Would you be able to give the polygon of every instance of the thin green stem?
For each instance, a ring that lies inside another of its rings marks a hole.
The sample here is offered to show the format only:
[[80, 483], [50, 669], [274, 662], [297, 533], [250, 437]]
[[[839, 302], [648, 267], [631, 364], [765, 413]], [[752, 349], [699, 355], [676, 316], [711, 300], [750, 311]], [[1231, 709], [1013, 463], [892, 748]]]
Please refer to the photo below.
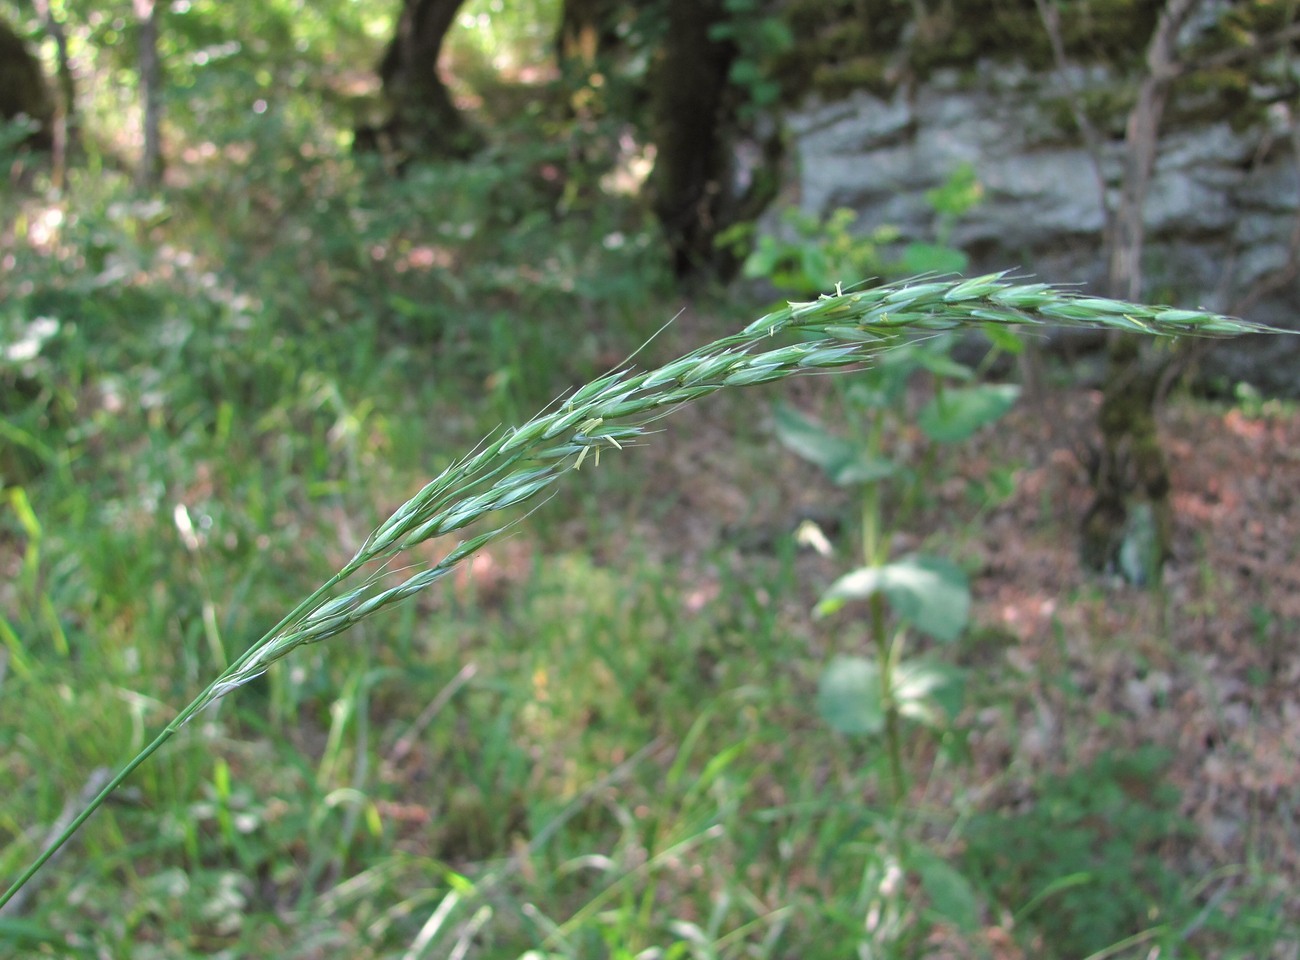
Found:
[[[891, 789], [896, 806], [901, 804], [906, 791], [901, 756], [901, 739], [900, 724], [893, 693], [893, 676], [895, 659], [887, 629], [885, 597], [877, 591], [869, 600], [870, 630], [877, 656], [881, 703], [885, 719], [885, 735], [890, 766]], [[869, 566], [880, 566], [888, 561], [888, 543], [884, 528], [882, 502], [882, 481], [870, 481], [863, 486], [861, 506], [862, 544], [864, 562]], [[883, 444], [883, 411], [875, 410], [868, 433], [867, 446], [870, 457], [880, 457]]]
[[896, 809], [900, 809], [906, 794], [906, 783], [902, 760], [901, 724], [894, 695], [894, 678], [895, 656], [887, 630], [885, 597], [877, 591], [869, 600], [871, 629], [875, 643], [879, 670], [882, 708], [885, 720], [885, 737], [890, 767], [891, 790]]
[[880, 483], [870, 482], [864, 486], [861, 505], [862, 549], [864, 563], [869, 566], [877, 566], [883, 562], [880, 549], [883, 538], [881, 529], [880, 504]]
[[[882, 480], [875, 480], [864, 483], [861, 504], [862, 547], [864, 564], [877, 567], [888, 560], [888, 549], [883, 520]], [[878, 409], [873, 411], [868, 431], [866, 447], [868, 457], [874, 460], [882, 458], [883, 452], [884, 411]]]
[[102, 789], [0, 897], [0, 908], [7, 904], [57, 852], [134, 771], [152, 756], [196, 714], [216, 698], [213, 694], [256, 654], [263, 644], [309, 610], [341, 581], [356, 571], [349, 565], [335, 575], [287, 614], [242, 656], [209, 685], [170, 721], [156, 737], [114, 775]]

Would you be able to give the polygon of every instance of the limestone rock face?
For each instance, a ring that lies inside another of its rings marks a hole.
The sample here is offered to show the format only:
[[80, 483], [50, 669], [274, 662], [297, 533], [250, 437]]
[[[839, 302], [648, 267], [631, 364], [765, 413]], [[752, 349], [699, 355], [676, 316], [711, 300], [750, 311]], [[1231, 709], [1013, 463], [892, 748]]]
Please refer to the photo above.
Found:
[[[961, 163], [971, 163], [984, 189], [984, 202], [960, 218], [950, 242], [968, 253], [975, 273], [1013, 268], [1052, 283], [1077, 283], [1094, 292], [1104, 292], [1103, 208], [1093, 164], [1063, 110], [1060, 84], [1015, 66], [989, 66], [975, 82], [954, 72], [937, 74], [921, 85], [886, 99], [863, 91], [833, 103], [810, 102], [785, 117], [793, 158], [781, 196], [761, 228], [780, 234], [782, 206], [797, 205], [804, 213], [823, 218], [840, 206], [854, 209], [863, 232], [885, 224], [900, 228], [904, 240], [933, 240], [934, 216], [924, 192], [941, 185]], [[1162, 130], [1157, 168], [1146, 205], [1147, 239], [1143, 260], [1145, 299], [1233, 312], [1250, 298], [1246, 318], [1285, 328], [1300, 328], [1300, 278], [1276, 284], [1263, 296], [1251, 294], [1287, 263], [1300, 205], [1299, 108], [1275, 103], [1263, 124], [1237, 131], [1230, 122], [1181, 120], [1172, 108]], [[1257, 337], [1210, 346], [1201, 374], [1227, 386], [1242, 380], [1271, 393], [1300, 397], [1300, 338]], [[1104, 173], [1111, 192], [1119, 182], [1122, 146], [1118, 136], [1105, 144]]]

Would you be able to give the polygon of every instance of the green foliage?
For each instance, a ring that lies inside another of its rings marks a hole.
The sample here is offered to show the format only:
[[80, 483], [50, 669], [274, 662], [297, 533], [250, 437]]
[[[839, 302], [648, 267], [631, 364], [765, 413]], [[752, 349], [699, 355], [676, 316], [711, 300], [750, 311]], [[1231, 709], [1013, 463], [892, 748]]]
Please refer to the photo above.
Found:
[[[916, 956], [944, 929], [979, 938], [982, 898], [1014, 906], [1019, 875], [996, 882], [952, 858], [961, 823], [949, 808], [902, 820], [873, 806], [888, 771], [870, 744], [810, 721], [809, 621], [792, 607], [793, 556], [740, 564], [720, 549], [689, 565], [638, 547], [636, 519], [663, 502], [661, 477], [613, 456], [674, 404], [872, 355], [876, 365], [841, 388], [855, 426], [825, 431], [804, 415], [778, 411], [778, 429], [846, 487], [910, 491], [923, 462], [889, 444], [868, 455], [858, 431], [880, 420], [887, 441], [918, 417], [939, 440], [977, 427], [961, 411], [998, 408], [949, 354], [946, 330], [973, 310], [1020, 321], [1024, 310], [1181, 329], [1201, 317], [1078, 300], [993, 277], [813, 298], [877, 268], [846, 220], [823, 237], [807, 225], [808, 265], [791, 260], [810, 297], [636, 381], [633, 370], [596, 378], [675, 310], [642, 211], [599, 187], [600, 154], [614, 124], [572, 131], [535, 93], [476, 166], [412, 168], [398, 183], [344, 148], [360, 107], [344, 79], [376, 59], [394, 10], [340, 1], [239, 7], [197, 0], [162, 10], [170, 178], [154, 197], [130, 187], [135, 37], [130, 13], [74, 0], [60, 5], [83, 86], [87, 155], [60, 195], [41, 182], [0, 196], [0, 750], [0, 875], [10, 882], [37, 855], [59, 815], [175, 714], [213, 675], [293, 655], [185, 724], [69, 844], [17, 918], [0, 917], [0, 954], [157, 957], [312, 956]], [[949, 747], [963, 686], [943, 647], [888, 664], [841, 652], [839, 727], [883, 732], [891, 713]], [[917, 646], [960, 633], [969, 591], [957, 567], [923, 554], [862, 564], [840, 617], [874, 604]], [[417, 540], [503, 506], [506, 518], [581, 462], [582, 497], [560, 496], [506, 542], [463, 534], [481, 553], [404, 607], [393, 603], [435, 579], [453, 539]], [[250, 642], [349, 561], [371, 530], [403, 534], [404, 559], [367, 568], [259, 650]], [[1291, 930], [1281, 896], [1261, 876], [1258, 908], [1235, 930], [1222, 911], [1207, 914], [1206, 929], [1259, 955]], [[772, 455], [746, 407], [727, 426], [756, 475]], [[910, 381], [927, 376], [943, 384], [927, 414], [906, 404]], [[454, 457], [486, 435], [495, 454], [538, 456], [533, 465]], [[529, 26], [515, 10], [490, 10], [494, 41]], [[443, 468], [475, 489], [415, 496]], [[932, 197], [938, 223], [970, 193], [969, 185]], [[780, 37], [736, 38], [758, 64]], [[722, 603], [687, 576], [716, 571]], [[930, 339], [900, 342], [896, 326], [919, 325]], [[653, 11], [646, 11], [640, 52], [652, 49]], [[970, 791], [948, 779], [959, 805]]]
[[734, 86], [744, 92], [745, 98], [738, 111], [741, 120], [749, 120], [774, 106], [782, 96], [781, 83], [774, 77], [772, 64], [794, 46], [794, 36], [785, 21], [772, 11], [764, 0], [723, 0], [727, 19], [711, 28], [710, 37], [716, 41], [729, 41], [736, 47], [736, 55], [731, 66], [729, 79]]
[[[768, 234], [762, 235], [742, 267], [743, 277], [769, 279], [772, 284], [797, 296], [815, 296], [853, 278], [872, 275], [880, 266], [882, 259], [881, 248], [898, 237], [897, 229], [887, 227], [878, 228], [865, 238], [849, 231], [858, 215], [848, 208], [837, 209], [825, 222], [792, 208], [783, 213], [783, 221], [796, 232], [793, 240], [782, 240]], [[720, 242], [739, 239], [735, 230], [720, 238]]]
[[1013, 384], [981, 384], [976, 386], [938, 390], [918, 413], [918, 425], [931, 440], [943, 443], [956, 443], [967, 439], [980, 429], [997, 421], [1011, 409], [1019, 395], [1019, 388]]
[[[915, 416], [916, 425], [934, 443], [957, 443], [1004, 416], [1019, 395], [1015, 385], [971, 384], [976, 371], [953, 358], [950, 334], [915, 340], [887, 327], [877, 331], [880, 351], [870, 367], [854, 375], [841, 394], [851, 433], [835, 433], [784, 405], [776, 406], [775, 434], [786, 448], [819, 467], [834, 484], [860, 490], [862, 521], [862, 565], [839, 577], [822, 595], [813, 612], [821, 619], [849, 607], [866, 611], [868, 640], [875, 656], [837, 655], [823, 669], [818, 682], [817, 711], [831, 729], [849, 736], [882, 736], [888, 757], [898, 867], [918, 877], [938, 916], [966, 931], [974, 927], [978, 901], [968, 882], [941, 858], [901, 841], [909, 785], [903, 765], [902, 720], [911, 721], [941, 739], [951, 731], [962, 705], [962, 671], [929, 655], [904, 656], [911, 630], [946, 644], [955, 641], [966, 628], [972, 599], [965, 572], [944, 558], [919, 553], [890, 560], [884, 489], [917, 483], [912, 463], [891, 454], [886, 437], [906, 425], [908, 386], [922, 373], [933, 379], [932, 397]], [[823, 225], [793, 211], [786, 216], [799, 233], [792, 242], [764, 236], [745, 264], [746, 276], [763, 277], [795, 294], [814, 288], [840, 287], [847, 270], [878, 269], [887, 274], [964, 271], [966, 256], [947, 245], [956, 220], [979, 201], [983, 192], [972, 167], [965, 165], [926, 197], [936, 214], [936, 242], [905, 244], [895, 262], [886, 258], [885, 247], [897, 238], [897, 231], [882, 227], [866, 238], [851, 235], [852, 211], [839, 210]], [[891, 899], [882, 887], [880, 906], [884, 910]], [[1015, 337], [1001, 340], [1015, 348]]]
[[925, 199], [935, 214], [935, 240], [931, 242], [913, 242], [905, 245], [895, 271], [901, 275], [963, 273], [968, 271], [969, 261], [965, 254], [950, 245], [952, 231], [959, 218], [979, 204], [983, 197], [983, 188], [972, 164], [963, 162], [957, 166], [943, 184], [926, 192]]
[[469, 0], [458, 11], [458, 29], [449, 33], [448, 44], [454, 48], [471, 47], [486, 61], [500, 67], [515, 69], [522, 65], [543, 63], [553, 55], [555, 24], [559, 22], [562, 0], [517, 0], [511, 3], [500, 0]]
[[1161, 848], [1188, 835], [1190, 827], [1179, 813], [1179, 791], [1165, 779], [1170, 755], [1156, 748], [1141, 748], [1131, 754], [1107, 753], [1091, 763], [1041, 781], [1029, 809], [1013, 813], [979, 814], [967, 825], [965, 861], [969, 875], [980, 879], [999, 901], [1018, 908], [1018, 919], [1035, 924], [1056, 957], [1091, 956], [1140, 929], [1176, 923], [1190, 911], [1177, 895], [1182, 881], [1161, 858]]
[[[941, 731], [957, 714], [960, 685], [958, 672], [923, 659], [902, 659], [906, 631], [886, 634], [883, 613], [886, 604], [899, 623], [943, 642], [953, 642], [966, 627], [971, 596], [964, 572], [944, 558], [920, 554], [889, 560], [883, 551], [887, 540], [881, 486], [890, 482], [907, 482], [913, 473], [908, 465], [888, 456], [883, 440], [887, 418], [897, 417], [906, 385], [913, 374], [927, 369], [969, 378], [972, 372], [951, 358], [946, 344], [933, 340], [914, 347], [910, 345], [884, 352], [881, 363], [861, 373], [844, 394], [847, 406], [865, 426], [857, 436], [842, 437], [787, 408], [778, 407], [776, 418], [777, 437], [791, 451], [820, 467], [837, 485], [859, 487], [862, 492], [864, 565], [841, 576], [824, 592], [814, 612], [819, 616], [832, 615], [851, 603], [866, 605], [873, 611], [870, 628], [877, 654], [875, 663], [857, 658], [836, 658], [823, 672], [819, 699], [822, 715], [834, 728], [846, 733], [875, 733], [886, 730], [894, 756], [901, 750], [897, 730], [887, 723], [891, 711]], [[924, 407], [918, 423], [935, 442], [957, 442], [1004, 414], [1016, 397], [1014, 388], [987, 386], [958, 391], [948, 388], [936, 392], [936, 400], [947, 396], [946, 405]], [[859, 710], [850, 705], [855, 694], [862, 698]]]
[[944, 642], [954, 642], [965, 628], [969, 616], [970, 594], [965, 574], [953, 564], [939, 557], [913, 555], [888, 563], [859, 568], [841, 577], [825, 591], [814, 612], [821, 617], [833, 614], [850, 601], [867, 601], [878, 595], [883, 596], [898, 617], [926, 634]]
[[[942, 185], [927, 192], [926, 199], [935, 215], [933, 242], [914, 241], [895, 249], [900, 233], [894, 226], [879, 226], [865, 235], [853, 230], [858, 215], [849, 208], [839, 208], [823, 221], [792, 207], [783, 213], [784, 226], [791, 236], [781, 237], [764, 234], [746, 258], [741, 272], [749, 279], [763, 278], [793, 296], [812, 296], [863, 277], [902, 277], [929, 274], [965, 273], [969, 263], [965, 254], [949, 245], [955, 222], [981, 201], [984, 191], [971, 164], [960, 164]], [[746, 238], [738, 228], [721, 237], [719, 243], [737, 243]]]
[[[242, 654], [227, 655], [223, 629], [209, 609], [216, 591], [198, 563], [187, 563], [205, 609], [196, 620], [205, 629], [185, 637], [181, 661], [191, 676], [204, 651], [221, 674], [147, 745], [61, 835], [62, 841], [134, 770], [206, 707], [258, 677], [291, 652], [324, 669], [314, 646], [446, 577], [459, 562], [496, 539], [505, 527], [473, 535], [436, 560], [401, 569], [399, 583], [368, 573], [427, 541], [463, 528], [485, 515], [528, 501], [583, 464], [589, 453], [619, 448], [643, 436], [646, 426], [673, 408], [726, 388], [783, 379], [804, 371], [842, 367], [878, 351], [882, 335], [897, 328], [900, 318], [916, 326], [945, 328], [974, 309], [983, 317], [1013, 303], [1087, 322], [1113, 322], [1106, 310], [1121, 310], [1125, 323], [1231, 326], [1225, 319], [1065, 297], [1042, 287], [1015, 286], [992, 276], [968, 281], [904, 285], [797, 304], [760, 318], [741, 331], [643, 374], [624, 370], [601, 376], [572, 393], [564, 403], [509, 431], [495, 434], [470, 455], [454, 462], [371, 531], [350, 559]], [[903, 635], [888, 641], [877, 616], [875, 635], [885, 654], [877, 661], [897, 794], [903, 796], [895, 716], [935, 722], [951, 688], [943, 671], [897, 656]], [[900, 612], [942, 636], [953, 632], [962, 606], [951, 598], [965, 585], [943, 564], [916, 561], [897, 565], [868, 602], [879, 612], [887, 595], [899, 602]], [[330, 718], [328, 746], [317, 780], [321, 790], [334, 781], [340, 768], [335, 747], [352, 717], [365, 717], [376, 649], [365, 642], [347, 671]], [[494, 780], [478, 780], [469, 809], [479, 811], [489, 796], [499, 814], [458, 840], [470, 851], [498, 849], [522, 816], [519, 797]], [[231, 780], [219, 767], [214, 777], [218, 829], [244, 868], [263, 859], [239, 853]], [[319, 691], [275, 670], [270, 702], [284, 716], [301, 715]], [[309, 875], [342, 867], [364, 837], [354, 816], [327, 858], [308, 861]], [[187, 496], [178, 500], [171, 517], [184, 552], [206, 553], [205, 538], [192, 520]], [[713, 835], [712, 828], [691, 820], [663, 851], [663, 856]], [[517, 780], [523, 755], [507, 749], [498, 758]], [[115, 571], [157, 580], [163, 574], [116, 562]], [[917, 598], [937, 592], [941, 601], [933, 612], [920, 610]], [[119, 673], [138, 669], [138, 661], [126, 656], [113, 665]], [[799, 331], [809, 340], [781, 345], [783, 331]], [[349, 449], [341, 467], [359, 472], [356, 449]], [[68, 639], [56, 631], [53, 648], [68, 657]], [[138, 602], [150, 592], [134, 585], [123, 595]], [[38, 859], [7, 896], [12, 895], [41, 863]], [[111, 729], [95, 709], [100, 735]], [[636, 672], [619, 667], [612, 675], [635, 678]], [[488, 708], [499, 726], [509, 714]], [[37, 649], [30, 645], [18, 651], [26, 661]], [[115, 651], [88, 646], [97, 658]], [[283, 546], [301, 542], [290, 530]], [[246, 585], [274, 586], [256, 577]], [[260, 550], [249, 563], [266, 563]]]
[[[886, 454], [885, 427], [903, 422], [906, 390], [916, 374], [929, 373], [935, 382], [932, 399], [918, 412], [917, 426], [937, 443], [958, 443], [1006, 414], [1019, 394], [1015, 385], [950, 386], [950, 381], [971, 381], [976, 372], [952, 358], [953, 339], [943, 335], [914, 342], [885, 333], [877, 362], [856, 376], [842, 394], [851, 419], [860, 425], [857, 433], [844, 437], [779, 404], [775, 414], [776, 435], [785, 447], [821, 469], [834, 484], [862, 488], [864, 565], [842, 576], [824, 593], [814, 612], [820, 617], [833, 614], [850, 602], [872, 604], [877, 661], [837, 657], [822, 675], [819, 702], [824, 720], [844, 733], [887, 733], [892, 754], [898, 754], [897, 730], [888, 723], [891, 712], [942, 727], [941, 718], [955, 718], [956, 705], [949, 696], [960, 688], [952, 671], [924, 661], [901, 660], [903, 636], [885, 637], [882, 616], [885, 601], [899, 622], [947, 643], [955, 640], [965, 627], [971, 599], [964, 573], [943, 558], [919, 555], [889, 561], [884, 552], [886, 536], [880, 486], [889, 481], [907, 483], [913, 478], [909, 465]], [[865, 242], [848, 233], [854, 214], [841, 209], [821, 228], [795, 214], [804, 236], [790, 244], [765, 236], [745, 264], [747, 276], [764, 276], [795, 293], [812, 286], [840, 285], [839, 270], [883, 263], [878, 243], [893, 238], [893, 231], [879, 231]], [[956, 219], [979, 201], [982, 192], [972, 167], [965, 165], [926, 197], [936, 213], [937, 244], [910, 244], [892, 269], [919, 270], [966, 265], [963, 254], [946, 246]], [[947, 709], [935, 709], [932, 701], [948, 696]]]
[[819, 467], [834, 484], [841, 486], [855, 486], [895, 476], [904, 468], [901, 464], [848, 439], [838, 436], [784, 404], [778, 403], [774, 412], [774, 424], [777, 437], [785, 447], [807, 461]]
[[947, 665], [918, 658], [907, 659], [892, 669], [887, 680], [883, 677], [879, 662], [860, 657], [837, 657], [830, 662], [820, 676], [818, 691], [818, 712], [830, 727], [844, 735], [878, 734], [885, 733], [889, 711], [894, 710], [900, 716], [941, 731], [954, 721], [961, 707], [962, 679], [960, 672]]

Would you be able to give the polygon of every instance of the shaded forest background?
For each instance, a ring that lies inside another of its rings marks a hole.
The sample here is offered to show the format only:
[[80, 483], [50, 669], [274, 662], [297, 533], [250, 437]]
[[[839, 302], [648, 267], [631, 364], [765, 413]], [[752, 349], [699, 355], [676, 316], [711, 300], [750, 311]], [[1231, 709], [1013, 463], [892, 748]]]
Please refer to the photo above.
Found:
[[[1300, 949], [1295, 662], [1299, 418], [1292, 403], [1232, 382], [1194, 393], [1182, 378], [1201, 350], [1115, 337], [1089, 344], [942, 338], [900, 346], [880, 371], [716, 398], [634, 452], [612, 450], [438, 592], [296, 656], [188, 726], [0, 916], [0, 956], [224, 957], [1294, 957]], [[966, 269], [952, 226], [983, 197], [977, 165], [928, 195], [934, 235], [915, 239], [850, 213], [802, 220], [791, 198], [789, 110], [866, 91], [883, 96], [1012, 64], [1065, 82], [1059, 135], [1123, 158], [1095, 168], [1109, 296], [1143, 297], [1144, 203], [1168, 116], [1294, 129], [1300, 13], [1292, 2], [757, 0], [443, 0], [115, 3], [0, 2], [0, 654], [0, 879], [12, 878], [95, 785], [276, 619], [348, 559], [375, 523], [488, 432], [526, 417], [627, 358], [676, 315], [636, 359], [648, 366], [747, 324], [775, 299], [808, 299], [846, 283]], [[866, 543], [867, 562], [941, 553], [941, 586], [970, 606], [958, 623], [890, 621], [890, 648], [918, 655], [913, 692], [846, 719], [826, 697], [838, 663], [870, 670], [878, 610], [812, 616]], [[1300, 227], [1275, 267], [1236, 307], [1296, 282]], [[967, 398], [979, 413], [935, 421], [945, 396]], [[853, 482], [829, 457], [852, 448]]]

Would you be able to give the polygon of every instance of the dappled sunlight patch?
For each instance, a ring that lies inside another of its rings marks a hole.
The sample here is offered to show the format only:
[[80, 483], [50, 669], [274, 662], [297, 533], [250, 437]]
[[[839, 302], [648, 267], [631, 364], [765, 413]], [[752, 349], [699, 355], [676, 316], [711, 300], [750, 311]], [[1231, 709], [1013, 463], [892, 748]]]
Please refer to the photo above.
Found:
[[205, 141], [189, 145], [183, 148], [181, 152], [181, 158], [188, 166], [195, 166], [218, 159], [222, 153], [221, 149], [217, 144], [210, 141]]
[[1007, 587], [997, 599], [1001, 624], [1019, 635], [1036, 634], [1050, 624], [1057, 611], [1058, 599], [1053, 596], [1042, 594], [1017, 593], [1013, 588]]
[[1228, 432], [1244, 441], [1251, 447], [1257, 449], [1276, 443], [1282, 434], [1282, 424], [1265, 419], [1250, 416], [1238, 407], [1227, 411], [1220, 420]]
[[395, 272], [402, 273], [409, 271], [427, 271], [434, 268], [449, 269], [456, 265], [456, 253], [449, 248], [424, 245], [416, 245], [395, 260], [394, 265]]
[[640, 192], [653, 170], [657, 151], [654, 144], [638, 142], [628, 130], [619, 135], [617, 158], [613, 168], [601, 177], [600, 186], [603, 192], [609, 195], [635, 196]]
[[61, 207], [52, 205], [34, 211], [28, 217], [26, 238], [33, 248], [48, 255], [53, 252], [61, 237], [61, 229], [65, 220], [65, 212]]
[[720, 580], [716, 578], [710, 578], [701, 582], [697, 581], [695, 585], [688, 587], [682, 601], [684, 609], [690, 613], [698, 613], [719, 599], [722, 593], [722, 588]]

